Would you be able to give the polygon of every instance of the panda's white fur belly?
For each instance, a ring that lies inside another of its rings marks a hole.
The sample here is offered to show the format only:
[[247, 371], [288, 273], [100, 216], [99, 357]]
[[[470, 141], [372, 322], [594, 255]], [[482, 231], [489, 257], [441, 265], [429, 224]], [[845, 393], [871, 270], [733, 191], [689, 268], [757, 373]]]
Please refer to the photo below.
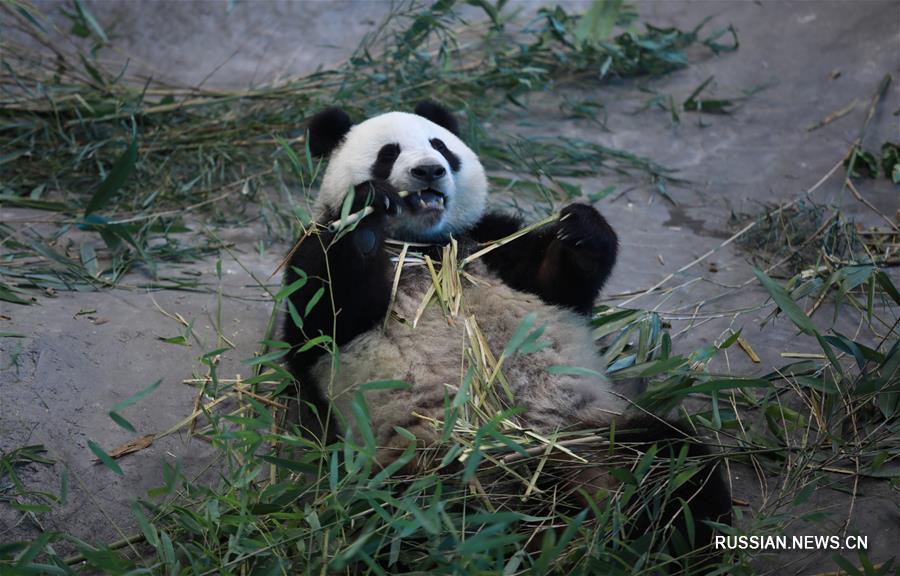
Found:
[[520, 419], [541, 434], [574, 427], [599, 427], [607, 425], [626, 408], [627, 401], [614, 392], [610, 382], [602, 377], [548, 373], [548, 366], [562, 365], [586, 368], [602, 374], [605, 370], [592, 339], [587, 318], [568, 310], [542, 302], [539, 297], [510, 288], [477, 260], [465, 269], [488, 285], [463, 280], [463, 304], [459, 315], [450, 322], [437, 302], [430, 302], [414, 329], [412, 322], [433, 280], [424, 266], [404, 267], [392, 311], [404, 321], [391, 318], [384, 327], [380, 325], [358, 336], [341, 348], [337, 370], [332, 371], [332, 358], [326, 355], [313, 366], [312, 375], [322, 393], [353, 427], [351, 404], [359, 385], [380, 380], [400, 380], [412, 385], [408, 390], [370, 390], [365, 397], [378, 446], [397, 445], [395, 425], [412, 431], [422, 445], [429, 445], [440, 433], [431, 422], [443, 420], [445, 391], [452, 398], [463, 381], [467, 363], [464, 359], [466, 334], [463, 316], [474, 316], [495, 357], [499, 357], [523, 319], [532, 312], [538, 315], [534, 327], [545, 326], [540, 339], [550, 344], [535, 352], [515, 355], [505, 360], [502, 369], [507, 379], [515, 406], [525, 409]]

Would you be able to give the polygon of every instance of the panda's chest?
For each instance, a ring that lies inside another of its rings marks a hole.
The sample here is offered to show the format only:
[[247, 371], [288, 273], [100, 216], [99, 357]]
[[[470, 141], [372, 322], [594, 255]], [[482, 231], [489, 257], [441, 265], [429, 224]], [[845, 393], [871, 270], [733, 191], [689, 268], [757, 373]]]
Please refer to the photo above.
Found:
[[432, 261], [430, 266], [419, 257], [405, 261], [399, 271], [400, 262], [396, 262], [391, 272], [392, 295], [388, 310], [389, 318], [385, 322], [385, 329], [396, 323], [415, 329], [425, 320], [440, 320], [440, 325], [454, 326], [459, 320], [474, 316], [480, 321], [491, 322], [491, 317], [481, 317], [495, 311], [492, 306], [484, 307], [489, 300], [494, 305], [498, 296], [502, 299], [519, 301], [527, 306], [546, 307], [537, 296], [516, 291], [508, 286], [479, 261], [470, 262], [463, 271], [455, 268], [448, 270], [444, 269], [439, 262]]
[[408, 324], [412, 326], [420, 321], [426, 311], [432, 316], [430, 312], [441, 310], [440, 301], [434, 302], [435, 297], [442, 298], [444, 294], [437, 294], [434, 281], [430, 271], [425, 264], [416, 262], [412, 263], [407, 262], [401, 269], [399, 280], [396, 276], [397, 272], [396, 267], [392, 272], [392, 282], [396, 282], [396, 290], [392, 290], [392, 300], [389, 305], [388, 313], [390, 317], [386, 322], [386, 327], [394, 323]]

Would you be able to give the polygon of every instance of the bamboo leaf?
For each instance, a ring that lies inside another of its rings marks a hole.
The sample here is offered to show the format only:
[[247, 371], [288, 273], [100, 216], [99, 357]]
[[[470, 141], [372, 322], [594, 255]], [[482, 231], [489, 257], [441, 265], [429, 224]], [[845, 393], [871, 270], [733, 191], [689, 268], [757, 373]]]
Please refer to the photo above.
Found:
[[19, 297], [17, 292], [12, 289], [0, 281], [0, 300], [15, 304], [26, 305], [31, 305], [32, 302]]
[[316, 292], [310, 299], [307, 303], [304, 312], [304, 317], [308, 316], [312, 309], [317, 304], [324, 294], [325, 289], [324, 286], [319, 288]]
[[126, 150], [116, 161], [105, 179], [93, 195], [85, 210], [85, 217], [96, 211], [107, 206], [114, 194], [128, 179], [132, 173], [137, 159], [137, 140], [133, 139]]
[[124, 473], [118, 464], [98, 445], [89, 439], [88, 444], [90, 449], [104, 465], [118, 475], [124, 476]]
[[280, 302], [307, 284], [308, 278], [304, 272], [299, 279], [284, 287], [273, 297], [276, 302]]
[[767, 388], [772, 386], [768, 381], [761, 379], [750, 379], [732, 378], [730, 379], [718, 379], [706, 381], [686, 388], [671, 390], [665, 390], [660, 392], [660, 397], [679, 397], [694, 393], [707, 393], [730, 389], [753, 388]]
[[104, 43], [109, 43], [109, 40], [105, 32], [102, 27], [89, 10], [84, 6], [80, 0], [75, 0], [76, 9], [79, 14], [93, 31], [102, 39]]
[[591, 4], [586, 13], [581, 16], [575, 28], [575, 36], [579, 43], [594, 44], [608, 39], [611, 35], [616, 23], [619, 11], [622, 5], [622, 0], [594, 0]]
[[809, 335], [816, 335], [817, 331], [809, 318], [790, 296], [786, 290], [762, 271], [754, 267], [753, 271], [761, 283], [768, 291], [773, 300], [780, 309], [785, 312], [792, 322], [805, 333]]
[[133, 502], [131, 507], [132, 511], [145, 538], [148, 543], [156, 549], [159, 545], [159, 539], [157, 529], [149, 521], [138, 503], [139, 502]]
[[111, 408], [111, 412], [116, 412], [134, 404], [153, 393], [160, 385], [163, 379], [157, 379], [155, 382], [131, 396], [116, 404]]

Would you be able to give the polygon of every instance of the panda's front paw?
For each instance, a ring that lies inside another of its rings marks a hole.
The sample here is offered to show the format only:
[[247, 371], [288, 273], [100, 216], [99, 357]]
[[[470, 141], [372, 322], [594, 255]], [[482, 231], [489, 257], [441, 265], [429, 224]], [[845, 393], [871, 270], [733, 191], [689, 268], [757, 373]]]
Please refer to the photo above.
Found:
[[390, 216], [398, 216], [402, 210], [403, 199], [394, 186], [387, 182], [378, 180], [372, 180], [361, 183], [354, 188], [354, 198], [352, 206], [352, 212], [357, 212], [370, 205], [375, 213]]
[[601, 252], [615, 252], [617, 244], [617, 238], [615, 233], [604, 217], [592, 206], [581, 204], [570, 204], [561, 211], [556, 232], [556, 238], [567, 247], [578, 251]]

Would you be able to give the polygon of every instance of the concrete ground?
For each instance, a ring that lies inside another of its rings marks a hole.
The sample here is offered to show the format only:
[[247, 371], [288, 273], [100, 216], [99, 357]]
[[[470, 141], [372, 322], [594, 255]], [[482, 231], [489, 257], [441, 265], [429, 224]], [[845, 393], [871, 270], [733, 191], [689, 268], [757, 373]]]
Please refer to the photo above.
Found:
[[[667, 282], [665, 287], [685, 286], [665, 294], [631, 300], [630, 294], [648, 288], [723, 242], [737, 230], [728, 223], [732, 213], [763, 213], [771, 204], [798, 199], [829, 172], [859, 134], [871, 97], [885, 73], [895, 78], [874, 116], [865, 141], [871, 149], [898, 138], [900, 94], [900, 2], [850, 1], [828, 2], [640, 2], [641, 16], [650, 23], [688, 28], [712, 14], [709, 30], [733, 23], [742, 42], [737, 52], [715, 56], [698, 49], [689, 68], [657, 80], [612, 82], [597, 88], [567, 87], [567, 95], [600, 100], [609, 112], [609, 133], [561, 116], [555, 102], [536, 96], [527, 118], [515, 111], [504, 118], [504, 127], [532, 135], [575, 136], [642, 154], [679, 171], [691, 183], [669, 190], [677, 206], [636, 181], [608, 179], [585, 182], [587, 192], [617, 183], [619, 192], [598, 204], [622, 239], [620, 262], [605, 292], [609, 301], [665, 311], [678, 332], [693, 317], [694, 327], [675, 340], [676, 351], [688, 351], [717, 340], [727, 327], [740, 328], [762, 360], [754, 365], [740, 351], [727, 354], [714, 369], [758, 376], [786, 363], [780, 351], [816, 352], [815, 343], [801, 338], [785, 319], [759, 327], [771, 308], [738, 315], [734, 310], [764, 302], [767, 294], [755, 283], [740, 292], [727, 288], [752, 278], [747, 252], [732, 243]], [[195, 391], [181, 381], [203, 371], [197, 357], [217, 346], [215, 326], [221, 301], [222, 332], [234, 345], [218, 370], [224, 376], [249, 371], [238, 363], [253, 354], [272, 306], [246, 269], [265, 280], [283, 256], [280, 248], [257, 254], [252, 231], [224, 230], [243, 266], [223, 253], [222, 298], [217, 297], [213, 259], [188, 268], [213, 283], [211, 293], [121, 289], [105, 292], [60, 292], [27, 307], [1, 303], [0, 331], [25, 333], [26, 339], [0, 338], [0, 453], [28, 444], [45, 444], [55, 466], [29, 466], [22, 474], [28, 483], [56, 491], [64, 469], [70, 476], [68, 505], [35, 523], [0, 503], [0, 542], [34, 537], [40, 529], [64, 530], [91, 541], [112, 541], [135, 531], [128, 503], [161, 483], [163, 463], [180, 459], [189, 475], [205, 473], [215, 456], [209, 446], [178, 432], [121, 461], [123, 478], [94, 463], [86, 441], [93, 440], [108, 449], [135, 438], [106, 416], [111, 406], [162, 378], [154, 395], [123, 412], [140, 434], [164, 431], [191, 412]], [[387, 4], [372, 2], [236, 2], [229, 12], [226, 2], [96, 2], [86, 3], [112, 35], [121, 54], [172, 82], [234, 89], [341, 61], [387, 10]], [[863, 483], [856, 502], [834, 491], [815, 494], [812, 505], [828, 505], [838, 524], [849, 515], [851, 528], [869, 536], [869, 556], [877, 563], [895, 555], [900, 536], [900, 498], [883, 483]], [[744, 99], [730, 116], [685, 114], [674, 129], [669, 114], [657, 109], [634, 114], [651, 96], [646, 90], [672, 94], [680, 102], [708, 77], [715, 77], [715, 97], [732, 97], [762, 83], [768, 87]], [[759, 569], [773, 573], [817, 573], [834, 568], [827, 552], [761, 556]], [[840, 190], [840, 169], [811, 194], [814, 201], [840, 203], [845, 213], [868, 225], [885, 225], [879, 216]], [[900, 205], [898, 189], [883, 179], [863, 182], [859, 191], [881, 212], [893, 218]], [[751, 469], [733, 468], [734, 496], [755, 506], [763, 496]], [[159, 339], [183, 333], [175, 313], [192, 322], [201, 342], [179, 347]], [[813, 132], [806, 129], [857, 99], [852, 112]], [[834, 323], [844, 333], [855, 334], [853, 319], [841, 315]], [[815, 319], [826, 328], [833, 319], [827, 311]], [[526, 11], [537, 9], [537, 2], [518, 2]], [[887, 319], [897, 319], [897, 309], [881, 311]], [[767, 489], [777, 488], [779, 478], [771, 478]]]

